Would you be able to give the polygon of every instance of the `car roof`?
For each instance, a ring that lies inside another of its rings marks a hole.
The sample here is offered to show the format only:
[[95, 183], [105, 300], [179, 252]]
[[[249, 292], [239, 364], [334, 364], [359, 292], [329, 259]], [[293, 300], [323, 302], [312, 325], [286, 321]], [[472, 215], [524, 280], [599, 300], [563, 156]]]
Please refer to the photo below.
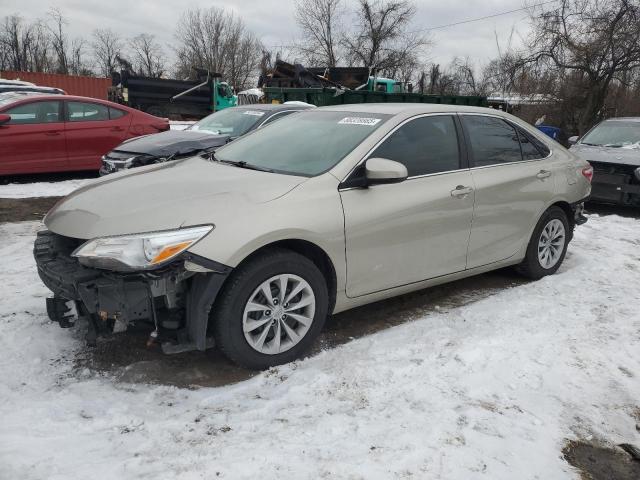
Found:
[[640, 122], [640, 117], [618, 117], [614, 118], [610, 118], [605, 120], [605, 122], [625, 121], [626, 122]]
[[305, 110], [313, 107], [309, 106], [297, 104], [259, 104], [250, 104], [238, 106], [233, 108], [245, 110], [255, 110], [269, 112], [273, 112], [285, 110]]
[[319, 110], [327, 111], [382, 114], [395, 115], [406, 112], [410, 112], [415, 114], [426, 113], [454, 113], [458, 112], [465, 113], [485, 113], [497, 114], [507, 116], [500, 110], [483, 107], [477, 107], [458, 105], [435, 104], [417, 103], [369, 103], [365, 104], [359, 103], [322, 107]]
[[7, 95], [7, 97], [0, 96], [0, 99], [6, 98], [11, 94], [16, 94], [13, 102], [2, 105], [3, 108], [13, 103], [25, 103], [29, 100], [35, 99], [39, 100], [45, 100], [59, 101], [63, 100], [99, 103], [103, 105], [123, 110], [129, 112], [135, 112], [146, 115], [150, 115], [145, 112], [132, 108], [128, 106], [119, 104], [106, 100], [89, 97], [57, 94], [51, 94], [39, 92], [4, 92], [0, 95]]

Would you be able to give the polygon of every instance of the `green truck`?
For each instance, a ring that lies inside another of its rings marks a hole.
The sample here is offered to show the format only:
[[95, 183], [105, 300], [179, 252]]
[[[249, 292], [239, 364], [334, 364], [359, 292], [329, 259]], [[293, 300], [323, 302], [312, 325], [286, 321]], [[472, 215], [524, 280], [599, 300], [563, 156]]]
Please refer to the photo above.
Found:
[[[392, 102], [397, 103], [429, 103], [487, 107], [488, 105], [486, 97], [474, 96], [459, 96], [437, 95], [415, 93], [361, 89], [362, 90], [341, 90], [327, 87], [311, 88], [290, 88], [264, 87], [264, 103], [283, 103], [289, 101], [299, 101], [319, 106], [327, 106], [343, 104]], [[387, 85], [388, 88], [394, 88], [396, 85]]]
[[263, 77], [259, 83], [264, 93], [263, 103], [283, 103], [289, 101], [298, 101], [320, 106], [328, 106], [342, 104], [390, 102], [403, 103], [426, 103], [447, 104], [488, 107], [486, 96], [455, 96], [414, 93], [412, 85], [392, 79], [371, 75], [371, 70], [364, 67], [333, 67], [329, 68], [313, 67], [307, 68], [298, 64], [294, 65], [278, 60], [270, 74]]

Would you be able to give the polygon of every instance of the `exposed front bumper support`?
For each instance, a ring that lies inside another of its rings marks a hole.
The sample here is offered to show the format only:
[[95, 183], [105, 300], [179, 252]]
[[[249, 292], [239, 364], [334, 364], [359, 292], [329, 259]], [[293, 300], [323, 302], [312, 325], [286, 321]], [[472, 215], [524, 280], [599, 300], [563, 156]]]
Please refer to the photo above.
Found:
[[[48, 288], [54, 292], [54, 298], [46, 300], [49, 317], [64, 327], [73, 326], [73, 305], [77, 308], [78, 316], [88, 318], [91, 333], [98, 329], [115, 333], [126, 330], [128, 324], [139, 320], [152, 322], [166, 333], [173, 332], [179, 344], [163, 345], [163, 350], [168, 353], [197, 349], [204, 350], [213, 344], [207, 340], [207, 330], [211, 308], [224, 282], [231, 271], [230, 267], [190, 254], [184, 256], [167, 266], [150, 272], [120, 273], [86, 267], [70, 256], [78, 241], [44, 231], [39, 233], [34, 246], [34, 253], [40, 277]], [[195, 272], [184, 267], [186, 262], [201, 267], [203, 271]]]
[[584, 207], [584, 201], [582, 201], [578, 203], [573, 205], [572, 206], [574, 213], [574, 221], [576, 225], [581, 225], [587, 222], [588, 218], [584, 215], [585, 208]]

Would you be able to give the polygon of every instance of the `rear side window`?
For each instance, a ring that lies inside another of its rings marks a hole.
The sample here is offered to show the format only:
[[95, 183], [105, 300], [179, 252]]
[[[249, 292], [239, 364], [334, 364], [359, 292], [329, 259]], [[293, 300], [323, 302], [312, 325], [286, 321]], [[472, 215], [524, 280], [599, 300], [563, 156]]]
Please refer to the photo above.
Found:
[[503, 120], [495, 117], [468, 115], [461, 115], [461, 119], [469, 137], [473, 160], [476, 167], [495, 165], [521, 161], [522, 157], [518, 135], [515, 129], [509, 124]]
[[106, 106], [96, 103], [68, 101], [67, 103], [68, 111], [68, 121], [72, 122], [87, 121], [102, 121], [109, 120], [109, 110]]
[[393, 133], [371, 154], [369, 158], [378, 157], [393, 160], [404, 164], [407, 168], [409, 177], [455, 170], [460, 169], [460, 158], [457, 133], [453, 116], [446, 115], [444, 116], [431, 116], [421, 117], [404, 124]]
[[60, 102], [56, 101], [39, 101], [17, 106], [4, 112], [11, 117], [10, 124], [32, 124], [53, 123], [61, 121], [60, 108]]
[[114, 108], [108, 107], [109, 113], [109, 118], [113, 120], [113, 119], [117, 119], [123, 117], [127, 112]]

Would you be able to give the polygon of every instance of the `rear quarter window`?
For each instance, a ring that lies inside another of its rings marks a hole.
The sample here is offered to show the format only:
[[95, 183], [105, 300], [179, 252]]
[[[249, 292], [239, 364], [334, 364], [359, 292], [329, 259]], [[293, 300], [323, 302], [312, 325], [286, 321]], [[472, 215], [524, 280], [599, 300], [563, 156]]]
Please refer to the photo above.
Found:
[[128, 114], [124, 111], [116, 108], [110, 107], [109, 108], [109, 118], [113, 120], [114, 119], [118, 119]]

